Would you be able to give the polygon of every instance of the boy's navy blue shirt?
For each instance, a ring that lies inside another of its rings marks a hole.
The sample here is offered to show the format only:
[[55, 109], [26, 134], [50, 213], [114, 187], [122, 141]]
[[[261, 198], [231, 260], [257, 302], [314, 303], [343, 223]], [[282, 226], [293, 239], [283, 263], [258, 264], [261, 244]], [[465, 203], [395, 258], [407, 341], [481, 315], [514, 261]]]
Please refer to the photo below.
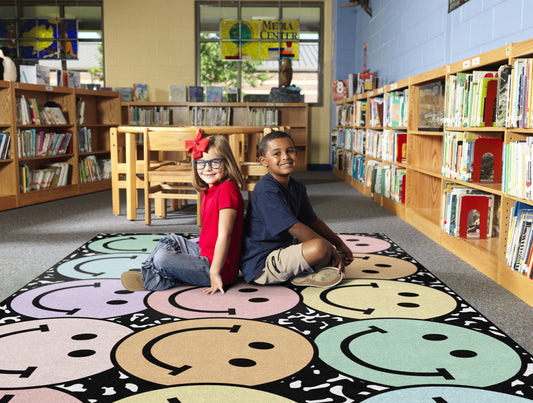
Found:
[[305, 185], [299, 181], [291, 177], [289, 181], [288, 187], [284, 187], [268, 172], [255, 186], [250, 200], [248, 204], [244, 224], [242, 247], [240, 262], [240, 268], [247, 283], [254, 280], [264, 267], [267, 255], [275, 249], [287, 247], [293, 244], [293, 237], [289, 234], [288, 229], [298, 222], [309, 226], [315, 221], [317, 217], [309, 201]]

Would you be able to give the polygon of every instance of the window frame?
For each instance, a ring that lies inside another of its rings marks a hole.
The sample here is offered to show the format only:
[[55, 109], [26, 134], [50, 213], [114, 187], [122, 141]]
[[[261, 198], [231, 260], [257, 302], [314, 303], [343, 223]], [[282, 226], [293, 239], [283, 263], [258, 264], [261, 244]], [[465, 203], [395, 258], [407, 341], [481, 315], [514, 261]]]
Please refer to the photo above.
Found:
[[[260, 8], [261, 6], [268, 7], [277, 7], [280, 19], [284, 18], [282, 9], [288, 6], [303, 7], [317, 7], [320, 15], [319, 19], [320, 23], [318, 43], [318, 58], [317, 75], [318, 79], [317, 88], [317, 101], [307, 103], [311, 106], [323, 106], [324, 94], [323, 80], [324, 48], [324, 3], [320, 1], [288, 1], [284, 2], [272, 1], [221, 1], [217, 2], [201, 0], [195, 2], [195, 59], [196, 85], [200, 85], [201, 79], [201, 61], [200, 44], [203, 42], [219, 42], [221, 39], [201, 39], [201, 29], [200, 6], [209, 6], [218, 7], [226, 5], [232, 6], [237, 8], [237, 18], [241, 20], [242, 12], [242, 8], [251, 6]], [[234, 61], [238, 67], [238, 80], [239, 96], [242, 97], [242, 61]], [[318, 40], [305, 39], [299, 38], [300, 44], [305, 43], [316, 43]], [[281, 65], [281, 60], [277, 62]]]
[[[75, 1], [71, 0], [51, 0], [47, 1], [25, 0], [19, 0], [13, 4], [13, 1], [0, 0], [0, 6], [14, 6], [16, 10], [16, 18], [26, 18], [23, 12], [24, 7], [32, 6], [39, 7], [44, 7], [49, 6], [54, 7], [58, 7], [59, 11], [59, 18], [65, 18], [65, 7], [72, 7], [95, 6], [100, 7], [101, 17], [101, 38], [83, 38], [81, 41], [78, 37], [78, 50], [79, 48], [80, 42], [91, 43], [98, 43], [102, 45], [102, 57], [103, 79], [105, 84], [105, 50], [103, 4], [103, 0], [79, 0]], [[67, 70], [67, 63], [71, 60], [63, 59], [58, 59], [61, 63], [61, 69]], [[18, 59], [19, 62], [29, 60], [31, 59]], [[39, 63], [38, 59], [35, 63]]]

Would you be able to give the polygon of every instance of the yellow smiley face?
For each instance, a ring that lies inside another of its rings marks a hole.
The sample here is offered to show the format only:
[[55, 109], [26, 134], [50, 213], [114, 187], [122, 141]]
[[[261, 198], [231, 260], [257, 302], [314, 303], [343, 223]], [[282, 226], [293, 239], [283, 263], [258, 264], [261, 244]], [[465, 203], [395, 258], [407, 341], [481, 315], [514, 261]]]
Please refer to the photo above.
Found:
[[304, 303], [310, 307], [331, 314], [357, 319], [385, 318], [389, 317], [427, 319], [444, 315], [454, 310], [457, 304], [454, 298], [444, 292], [428, 287], [415, 284], [397, 281], [366, 279], [362, 280], [345, 280], [338, 286], [327, 289], [312, 287], [305, 288], [302, 292]]

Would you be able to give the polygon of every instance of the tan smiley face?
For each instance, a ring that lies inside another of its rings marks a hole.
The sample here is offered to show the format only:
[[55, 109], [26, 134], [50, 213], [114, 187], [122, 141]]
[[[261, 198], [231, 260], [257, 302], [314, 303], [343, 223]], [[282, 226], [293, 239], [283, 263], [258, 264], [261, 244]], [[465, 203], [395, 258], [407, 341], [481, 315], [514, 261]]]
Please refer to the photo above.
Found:
[[220, 319], [196, 319], [171, 323], [150, 328], [134, 334], [123, 341], [115, 351], [115, 361], [128, 373], [151, 382], [167, 385], [176, 385], [202, 383], [235, 384], [255, 385], [270, 382], [291, 375], [306, 366], [312, 358], [314, 353], [313, 347], [306, 339], [295, 332], [286, 328], [262, 322], [248, 320], [218, 318]]

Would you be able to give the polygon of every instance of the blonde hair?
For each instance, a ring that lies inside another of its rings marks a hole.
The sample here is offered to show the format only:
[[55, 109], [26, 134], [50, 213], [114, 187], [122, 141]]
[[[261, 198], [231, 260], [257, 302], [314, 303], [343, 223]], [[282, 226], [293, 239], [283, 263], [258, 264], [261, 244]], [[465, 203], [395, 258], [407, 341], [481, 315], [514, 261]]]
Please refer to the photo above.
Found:
[[[222, 135], [212, 135], [206, 138], [209, 140], [209, 144], [206, 150], [207, 152], [212, 147], [214, 147], [214, 153], [221, 157], [223, 160], [224, 176], [222, 181], [230, 180], [236, 184], [239, 188], [243, 188], [243, 177], [239, 166], [236, 161], [228, 141], [226, 137]], [[193, 187], [199, 192], [206, 190], [209, 186], [201, 179], [194, 164], [192, 164], [193, 174]]]

